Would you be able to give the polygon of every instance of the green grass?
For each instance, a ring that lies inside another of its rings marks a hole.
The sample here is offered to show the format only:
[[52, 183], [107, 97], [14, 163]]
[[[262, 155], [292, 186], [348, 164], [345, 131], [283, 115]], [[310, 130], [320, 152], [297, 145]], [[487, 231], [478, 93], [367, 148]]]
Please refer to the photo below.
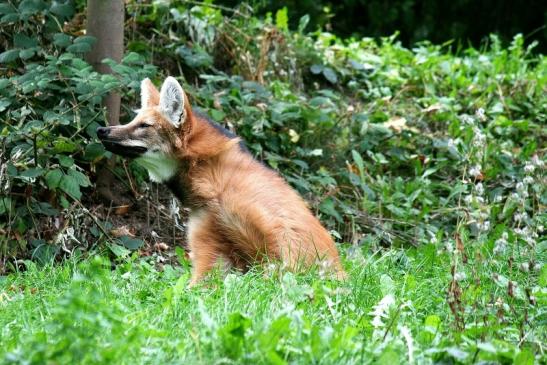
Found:
[[[111, 268], [111, 263], [98, 257], [41, 269], [31, 264], [28, 271], [3, 279], [0, 295], [0, 363], [41, 364], [107, 363], [124, 364], [221, 364], [317, 364], [408, 363], [412, 359], [414, 363], [455, 362], [469, 363], [485, 360], [507, 363], [531, 364], [536, 353], [538, 362], [542, 355], [540, 345], [545, 343], [544, 310], [520, 297], [522, 289], [537, 285], [537, 276], [510, 269], [505, 262], [468, 268], [476, 274], [458, 281], [464, 290], [460, 298], [466, 310], [457, 314], [463, 317], [466, 329], [460, 330], [447, 301], [451, 280], [451, 256], [438, 247], [430, 245], [417, 250], [392, 250], [376, 255], [354, 250], [344, 261], [351, 279], [342, 283], [320, 278], [320, 273], [294, 274], [273, 268], [241, 275], [231, 272], [225, 277], [219, 273], [201, 288], [186, 289], [190, 268], [185, 264], [179, 267], [165, 266], [161, 272], [149, 261], [135, 258]], [[513, 301], [497, 304], [495, 299], [507, 297], [507, 286], [493, 275], [510, 276], [516, 285]], [[382, 310], [377, 307], [380, 301], [389, 302], [390, 297], [395, 302]], [[521, 317], [527, 311], [527, 322]]]

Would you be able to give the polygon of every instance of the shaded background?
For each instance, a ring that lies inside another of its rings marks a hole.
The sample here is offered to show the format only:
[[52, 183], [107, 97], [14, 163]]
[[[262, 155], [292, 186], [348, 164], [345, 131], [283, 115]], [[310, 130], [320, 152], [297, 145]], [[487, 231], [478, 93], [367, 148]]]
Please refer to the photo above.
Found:
[[[309, 13], [310, 17], [309, 31], [322, 27], [340, 36], [371, 37], [389, 36], [400, 30], [399, 38], [405, 46], [411, 46], [415, 43], [426, 39], [438, 44], [454, 39], [457, 45], [480, 47], [490, 33], [497, 33], [503, 41], [508, 42], [517, 33], [524, 34], [527, 45], [536, 39], [539, 43], [536, 50], [544, 53], [547, 49], [547, 0], [514, 1], [494, 0], [460, 0], [446, 1], [424, 0], [348, 0], [334, 1], [312, 0], [255, 0], [250, 2], [260, 15], [275, 11], [285, 6], [288, 8], [291, 28], [295, 29], [301, 16]], [[239, 5], [240, 1], [232, 0], [218, 0], [214, 3], [231, 7]]]

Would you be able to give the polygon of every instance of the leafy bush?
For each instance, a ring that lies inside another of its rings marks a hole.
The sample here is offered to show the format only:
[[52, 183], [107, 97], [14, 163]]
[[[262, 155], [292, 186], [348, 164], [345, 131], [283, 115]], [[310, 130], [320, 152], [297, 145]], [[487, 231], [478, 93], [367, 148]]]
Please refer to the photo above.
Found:
[[[94, 40], [86, 36], [73, 37], [58, 25], [75, 13], [69, 4], [21, 2], [18, 8], [8, 4], [1, 8], [8, 48], [1, 56], [9, 77], [1, 79], [3, 98], [3, 159], [5, 195], [0, 213], [7, 219], [1, 247], [4, 255], [18, 256], [32, 249], [39, 252], [58, 251], [58, 227], [52, 227], [53, 217], [80, 206], [81, 190], [88, 187], [97, 161], [106, 154], [95, 138], [94, 129], [105, 120], [100, 104], [102, 96], [112, 90], [121, 91], [127, 99], [125, 118], [140, 79], [156, 70], [144, 61], [158, 51], [166, 74], [183, 68], [194, 81], [186, 86], [197, 106], [244, 137], [253, 152], [277, 169], [318, 208], [331, 228], [346, 241], [388, 244], [429, 242], [430, 237], [453, 237], [456, 223], [462, 221], [462, 196], [473, 192], [475, 183], [484, 182], [496, 211], [509, 204], [506, 197], [526, 175], [522, 167], [537, 153], [541, 125], [545, 120], [545, 104], [541, 102], [546, 80], [546, 58], [532, 56], [519, 35], [506, 50], [493, 35], [491, 49], [483, 53], [470, 48], [456, 56], [439, 46], [424, 43], [411, 51], [401, 46], [393, 36], [378, 43], [370, 39], [344, 41], [329, 33], [303, 34], [308, 19], [301, 18], [299, 32], [288, 33], [286, 10], [262, 21], [244, 13], [225, 19], [219, 10], [211, 7], [155, 4], [147, 8], [133, 2], [126, 7], [137, 25], [129, 33], [128, 49], [144, 53], [144, 57], [130, 51], [119, 66], [110, 61], [114, 75], [99, 75], [80, 57]], [[173, 36], [157, 41], [157, 46], [144, 48], [141, 34], [151, 27], [163, 28]], [[511, 214], [491, 215], [491, 227], [511, 224]], [[467, 171], [473, 165], [479, 166], [480, 180], [469, 180]], [[473, 145], [473, 135], [484, 134], [482, 150]], [[222, 72], [213, 65], [230, 54]], [[535, 205], [523, 204], [522, 210], [533, 216]], [[45, 30], [31, 40], [32, 30], [39, 26]], [[538, 199], [542, 199], [542, 187], [535, 187]], [[504, 143], [485, 143], [500, 140]]]
[[74, 210], [82, 198], [82, 190], [92, 186], [89, 177], [95, 167], [95, 163], [107, 154], [96, 138], [95, 129], [106, 121], [101, 104], [102, 97], [114, 90], [132, 99], [141, 79], [152, 74], [155, 67], [145, 64], [143, 57], [135, 53], [128, 53], [120, 64], [105, 60], [113, 69], [113, 75], [100, 75], [81, 57], [91, 49], [94, 39], [88, 36], [71, 34], [68, 25], [63, 28], [60, 24], [71, 19], [75, 11], [71, 2], [54, 2], [49, 5], [41, 1], [22, 1], [17, 6], [7, 3], [0, 6], [0, 20], [4, 51], [0, 55], [0, 62], [5, 71], [0, 79], [0, 100], [2, 151], [2, 197], [0, 208], [2, 234], [0, 240], [0, 256], [23, 256], [30, 250], [38, 259], [46, 260], [59, 249], [51, 244], [59, 241], [59, 230], [63, 233], [70, 227], [58, 218]]

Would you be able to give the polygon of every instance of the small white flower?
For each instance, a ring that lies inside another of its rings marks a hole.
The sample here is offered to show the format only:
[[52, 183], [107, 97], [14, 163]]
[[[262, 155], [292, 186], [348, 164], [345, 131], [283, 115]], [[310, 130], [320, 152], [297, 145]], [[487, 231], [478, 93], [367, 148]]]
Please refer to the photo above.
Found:
[[531, 161], [536, 167], [541, 168], [544, 166], [544, 161], [543, 161], [540, 159], [539, 159], [538, 155], [534, 155], [531, 160]]
[[524, 171], [527, 173], [531, 173], [534, 172], [535, 168], [535, 167], [532, 163], [528, 162], [527, 162], [524, 167]]
[[393, 295], [389, 294], [381, 299], [379, 303], [373, 307], [374, 310], [369, 314], [373, 316], [371, 323], [374, 328], [379, 328], [384, 326], [382, 319], [388, 317], [388, 312], [390, 308], [395, 304], [395, 299]]
[[476, 112], [476, 117], [481, 121], [485, 121], [487, 119], [485, 113], [484, 109], [483, 108], [479, 108]]
[[478, 183], [477, 185], [476, 183], [475, 190], [478, 195], [483, 195], [484, 193], [484, 188], [482, 184], [483, 183]]
[[493, 253], [497, 255], [505, 253], [506, 249], [507, 249], [508, 245], [506, 238], [504, 238], [504, 235], [506, 235], [506, 233], [503, 234], [501, 238], [495, 241], [495, 244], [493, 249]]
[[469, 171], [469, 175], [476, 178], [477, 177], [481, 174], [481, 166], [479, 165], [474, 165], [476, 166], [472, 166]]
[[486, 141], [486, 137], [478, 127], [475, 127], [473, 128], [474, 134], [472, 142], [472, 143], [474, 147], [484, 147]]
[[481, 223], [478, 223], [477, 225], [479, 229], [480, 230], [484, 232], [488, 231], [490, 228], [490, 223], [489, 221], [485, 221]]
[[534, 179], [530, 176], [526, 176], [523, 180], [523, 183], [527, 185], [530, 185], [534, 183]]
[[460, 281], [465, 280], [466, 276], [467, 275], [463, 272], [458, 272], [454, 274], [454, 280], [456, 281]]
[[525, 236], [524, 238], [527, 243], [532, 247], [535, 247], [536, 243], [536, 241], [533, 237], [529, 236]]
[[464, 114], [460, 116], [460, 119], [463, 123], [468, 124], [473, 124], [474, 122], [473, 117], [472, 117], [467, 114]]
[[520, 267], [520, 270], [524, 272], [528, 272], [530, 271], [530, 267], [529, 263], [525, 262], [523, 262], [522, 264], [521, 262], [519, 269]]

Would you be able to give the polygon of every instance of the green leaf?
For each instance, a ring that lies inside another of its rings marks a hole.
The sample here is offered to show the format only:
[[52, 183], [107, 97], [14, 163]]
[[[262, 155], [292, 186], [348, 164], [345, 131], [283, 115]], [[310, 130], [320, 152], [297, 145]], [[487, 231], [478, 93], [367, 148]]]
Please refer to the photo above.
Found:
[[514, 360], [513, 364], [516, 365], [533, 365], [535, 361], [534, 353], [529, 349], [528, 348], [524, 348], [517, 354]]
[[23, 0], [19, 5], [18, 10], [22, 13], [26, 15], [32, 15], [37, 13], [43, 10], [47, 7], [44, 1], [38, 0]]
[[326, 79], [333, 84], [336, 84], [338, 81], [337, 75], [333, 69], [329, 67], [324, 67], [322, 71], [323, 74]]
[[15, 47], [22, 48], [29, 48], [36, 47], [38, 44], [37, 40], [34, 38], [29, 37], [21, 33], [16, 33], [13, 38], [13, 40]]
[[498, 350], [491, 342], [480, 342], [477, 344], [477, 348], [483, 351], [495, 354], [499, 351]]
[[26, 60], [29, 59], [35, 55], [36, 51], [33, 49], [24, 49], [20, 51], [19, 56], [22, 60]]
[[543, 265], [541, 269], [541, 270], [538, 281], [539, 285], [544, 288], [547, 288], [547, 265]]
[[10, 213], [13, 209], [13, 201], [8, 197], [3, 197], [1, 198], [0, 199], [0, 215], [7, 214], [5, 213]]
[[453, 357], [457, 360], [461, 362], [462, 362], [468, 358], [470, 354], [456, 347], [450, 347], [446, 349], [446, 351], [449, 355]]
[[51, 13], [66, 18], [70, 18], [74, 13], [74, 7], [72, 3], [73, 2], [67, 1], [62, 3], [58, 1], [53, 1], [53, 3], [50, 8]]
[[77, 37], [74, 41], [74, 44], [87, 44], [91, 46], [92, 45], [96, 42], [96, 38], [92, 36], [86, 35], [82, 36]]
[[63, 48], [69, 46], [71, 43], [71, 37], [68, 35], [64, 33], [55, 33], [53, 37], [54, 41], [53, 43], [57, 46]]
[[0, 24], [6, 23], [4, 24], [15, 22], [20, 20], [19, 15], [16, 13], [12, 13], [4, 15], [0, 19]]
[[101, 143], [91, 143], [87, 145], [86, 146], [84, 153], [84, 158], [89, 161], [92, 161], [98, 158], [98, 157], [102, 157], [106, 151], [104, 147]]
[[428, 327], [429, 327], [435, 331], [437, 330], [441, 323], [441, 320], [439, 316], [435, 315], [431, 315], [427, 316], [424, 322], [425, 326]]
[[361, 179], [362, 181], [364, 178], [364, 162], [361, 155], [356, 150], [352, 150], [352, 156], [355, 163], [358, 169]]
[[122, 59], [122, 63], [127, 64], [139, 64], [143, 62], [143, 57], [139, 54], [135, 52], [130, 52]]
[[135, 250], [143, 246], [144, 244], [143, 240], [140, 239], [127, 236], [123, 236], [119, 238], [119, 239], [123, 245], [124, 246], [128, 249], [133, 250]]
[[63, 172], [59, 169], [55, 169], [47, 172], [45, 176], [46, 183], [49, 188], [51, 189], [55, 189], [58, 187], [63, 176]]
[[74, 43], [66, 48], [67, 53], [68, 52], [77, 53], [85, 53], [90, 51], [92, 47], [91, 46], [90, 44], [86, 43]]
[[0, 15], [7, 14], [11, 14], [16, 12], [16, 10], [11, 4], [5, 3], [4, 4], [0, 4]]
[[[7, 99], [3, 99], [1, 100], [0, 101], [0, 112], [1, 112], [7, 109], [7, 107], [11, 105], [12, 101]], [[3, 87], [0, 87], [0, 91], [2, 88]]]
[[280, 29], [286, 31], [288, 30], [288, 10], [286, 6], [281, 9], [279, 9], [276, 13], [276, 26]]
[[68, 168], [74, 165], [74, 159], [68, 156], [64, 155], [58, 155], [57, 157], [61, 166]]
[[81, 196], [80, 186], [77, 180], [72, 176], [68, 175], [64, 175], [61, 179], [59, 184], [59, 188], [66, 193], [71, 197], [74, 199], [78, 200], [82, 197]]
[[303, 33], [308, 24], [310, 20], [310, 16], [307, 14], [306, 14], [299, 19], [298, 31], [299, 33]]
[[123, 258], [129, 256], [131, 253], [131, 251], [120, 245], [112, 243], [108, 243], [107, 246], [114, 255], [119, 258]]
[[0, 63], [8, 63], [18, 59], [20, 50], [18, 49], [12, 49], [10, 50], [5, 51], [1, 53], [0, 54]]
[[41, 168], [30, 168], [20, 173], [19, 177], [27, 178], [29, 179], [38, 177], [44, 174], [45, 170]]
[[322, 202], [319, 207], [321, 211], [331, 217], [335, 218], [338, 223], [342, 223], [343, 221], [342, 217], [341, 216], [337, 211], [335, 207], [335, 203], [333, 199], [329, 197]]
[[6, 87], [11, 83], [10, 79], [5, 78], [1, 78], [0, 81], [0, 90]]
[[310, 67], [310, 71], [314, 74], [318, 74], [322, 72], [324, 67], [322, 65], [318, 64], [315, 64]]
[[67, 174], [72, 177], [73, 177], [78, 184], [83, 187], [87, 187], [91, 185], [91, 184], [88, 177], [82, 173], [74, 169], [70, 169]]
[[218, 335], [221, 341], [222, 346], [228, 357], [232, 359], [236, 359], [240, 357], [243, 351], [243, 346], [247, 329], [251, 327], [251, 320], [245, 316], [238, 312], [234, 313], [231, 313], [228, 318], [228, 322], [218, 330]]
[[67, 138], [63, 138], [56, 139], [53, 144], [55, 152], [62, 153], [71, 153], [75, 151], [77, 147], [75, 143]]
[[210, 114], [213, 119], [218, 122], [222, 121], [226, 116], [226, 112], [225, 114], [223, 111], [215, 109], [211, 109], [213, 110], [210, 110]]
[[399, 364], [401, 363], [399, 355], [395, 350], [389, 347], [382, 352], [382, 353], [375, 363], [375, 364], [382, 365], [390, 365]]

